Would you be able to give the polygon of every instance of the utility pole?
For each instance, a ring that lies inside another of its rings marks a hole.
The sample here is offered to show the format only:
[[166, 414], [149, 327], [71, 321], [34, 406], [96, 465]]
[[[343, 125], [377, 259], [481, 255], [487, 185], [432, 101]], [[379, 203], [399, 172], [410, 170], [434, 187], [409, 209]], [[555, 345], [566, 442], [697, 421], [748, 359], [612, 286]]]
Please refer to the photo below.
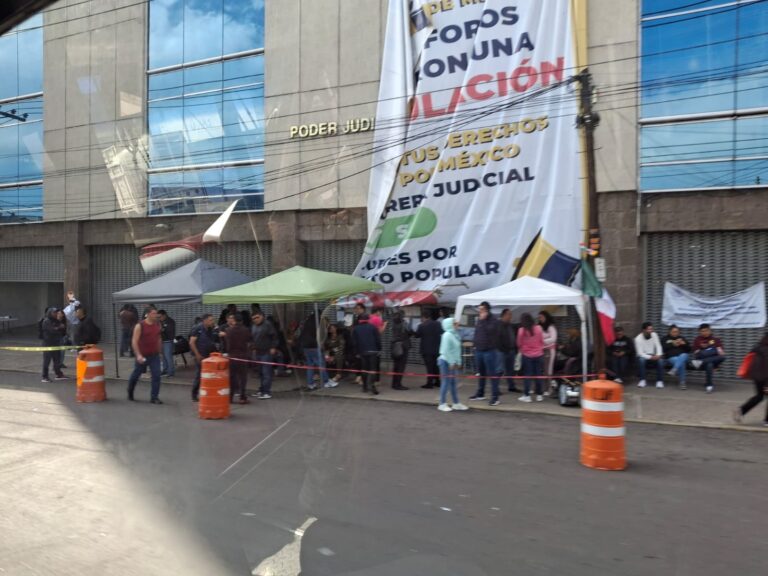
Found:
[[16, 115], [16, 109], [12, 109], [10, 112], [6, 112], [0, 109], [0, 117], [2, 117], [16, 120], [20, 122], [25, 122], [28, 116], [28, 113], [24, 113], [23, 115]]
[[[587, 174], [586, 175], [588, 198], [588, 215], [589, 239], [599, 237], [599, 219], [594, 148], [594, 130], [600, 122], [600, 116], [592, 110], [593, 102], [593, 93], [594, 89], [590, 72], [586, 67], [578, 76], [581, 85], [580, 94], [580, 114], [577, 120], [577, 126], [584, 130], [584, 136]], [[605, 369], [606, 359], [604, 340], [595, 305], [594, 298], [591, 298], [591, 312], [594, 340], [594, 347], [593, 351], [594, 367], [598, 370]], [[591, 251], [588, 254], [588, 259], [594, 271], [595, 252]]]

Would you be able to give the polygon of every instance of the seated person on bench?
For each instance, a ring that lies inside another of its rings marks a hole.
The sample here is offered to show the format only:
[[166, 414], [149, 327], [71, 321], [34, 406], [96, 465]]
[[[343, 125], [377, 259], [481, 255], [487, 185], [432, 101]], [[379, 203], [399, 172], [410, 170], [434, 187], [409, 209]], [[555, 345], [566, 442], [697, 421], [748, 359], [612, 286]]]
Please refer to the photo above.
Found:
[[694, 341], [693, 346], [693, 358], [691, 362], [694, 369], [706, 371], [706, 392], [709, 393], [713, 392], [713, 372], [725, 359], [725, 353], [721, 340], [713, 335], [709, 324], [704, 323], [699, 326], [699, 334]]
[[663, 351], [660, 339], [657, 333], [654, 332], [652, 323], [645, 321], [642, 325], [642, 331], [635, 339], [635, 349], [638, 366], [639, 378], [638, 387], [642, 388], [646, 386], [646, 365], [652, 362], [656, 367], [657, 377], [656, 388], [664, 388], [664, 368]]

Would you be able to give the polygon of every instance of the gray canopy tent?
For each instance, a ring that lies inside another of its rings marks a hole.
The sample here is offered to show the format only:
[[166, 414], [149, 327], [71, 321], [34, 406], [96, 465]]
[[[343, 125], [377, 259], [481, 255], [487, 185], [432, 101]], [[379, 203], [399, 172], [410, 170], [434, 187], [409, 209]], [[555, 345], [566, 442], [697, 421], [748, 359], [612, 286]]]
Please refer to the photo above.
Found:
[[[202, 259], [199, 259], [152, 279], [127, 289], [113, 293], [113, 319], [117, 317], [115, 308], [117, 304], [175, 303], [180, 304], [202, 304], [202, 294], [244, 284], [252, 281], [252, 279], [238, 272]], [[119, 354], [117, 337], [115, 341], [116, 365], [116, 374], [119, 378]]]

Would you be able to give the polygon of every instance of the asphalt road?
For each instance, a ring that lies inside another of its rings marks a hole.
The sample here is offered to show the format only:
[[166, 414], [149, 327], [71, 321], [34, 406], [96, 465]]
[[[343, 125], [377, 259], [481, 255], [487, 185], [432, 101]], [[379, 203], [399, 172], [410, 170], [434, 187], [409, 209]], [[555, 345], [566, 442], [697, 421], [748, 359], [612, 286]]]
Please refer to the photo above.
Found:
[[0, 372], [0, 574], [18, 575], [293, 575], [604, 575], [763, 575], [767, 525], [768, 434], [635, 424], [628, 427], [629, 470], [618, 473], [591, 471], [578, 464], [578, 420], [532, 414], [475, 412], [443, 414], [431, 407], [290, 394], [235, 409], [228, 421], [199, 421], [185, 387], [165, 386], [163, 407], [148, 404], [148, 383], [142, 383], [138, 404], [125, 400], [123, 383], [110, 383], [108, 403], [77, 405], [72, 382], [41, 385], [32, 374]]

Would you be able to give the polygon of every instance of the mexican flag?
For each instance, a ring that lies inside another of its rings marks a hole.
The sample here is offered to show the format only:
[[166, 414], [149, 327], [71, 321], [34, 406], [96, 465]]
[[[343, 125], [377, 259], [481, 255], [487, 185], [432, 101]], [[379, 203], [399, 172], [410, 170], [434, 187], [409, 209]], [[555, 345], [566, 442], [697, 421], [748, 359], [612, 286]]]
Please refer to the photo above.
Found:
[[614, 323], [616, 315], [616, 307], [608, 292], [597, 279], [590, 265], [586, 260], [582, 260], [581, 265], [582, 276], [581, 274], [582, 291], [587, 295], [593, 297], [602, 334], [606, 345], [609, 346], [615, 341], [614, 327]]

